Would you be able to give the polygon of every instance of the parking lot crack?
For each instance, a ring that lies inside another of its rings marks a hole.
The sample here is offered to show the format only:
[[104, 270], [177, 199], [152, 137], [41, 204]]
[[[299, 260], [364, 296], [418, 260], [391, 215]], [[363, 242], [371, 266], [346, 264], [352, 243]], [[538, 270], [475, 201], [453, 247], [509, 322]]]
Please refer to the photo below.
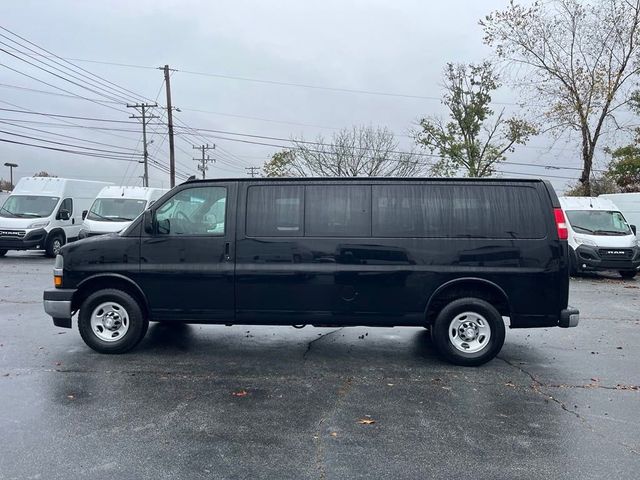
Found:
[[[569, 409], [564, 402], [547, 393], [542, 390], [544, 388], [553, 388], [553, 385], [548, 385], [537, 378], [534, 374], [502, 357], [498, 356], [496, 358], [500, 359], [508, 365], [516, 369], [528, 377], [532, 380], [531, 389], [537, 394], [543, 396], [546, 400], [551, 401], [559, 405], [562, 410], [574, 416], [578, 419], [594, 434], [604, 439], [612, 442], [632, 453], [636, 455], [640, 455], [640, 451], [632, 446], [620, 441], [614, 440], [596, 429], [582, 416], [578, 413]], [[575, 388], [580, 388], [580, 386], [576, 386]], [[618, 390], [617, 388], [613, 388], [614, 390]]]
[[303, 360], [306, 360], [307, 355], [309, 354], [312, 348], [313, 344], [325, 338], [342, 330], [345, 327], [341, 327], [337, 329], [326, 333], [319, 336], [313, 340], [312, 340], [307, 344], [307, 348], [304, 353], [303, 356]]
[[[342, 383], [337, 391], [336, 399], [331, 409], [326, 414], [321, 417], [317, 424], [314, 438], [316, 449], [316, 467], [319, 473], [319, 479], [324, 480], [327, 478], [323, 430], [325, 425], [329, 419], [333, 418], [344, 401], [345, 398], [351, 389], [353, 382], [353, 377], [347, 377]], [[327, 334], [335, 333], [335, 331]]]

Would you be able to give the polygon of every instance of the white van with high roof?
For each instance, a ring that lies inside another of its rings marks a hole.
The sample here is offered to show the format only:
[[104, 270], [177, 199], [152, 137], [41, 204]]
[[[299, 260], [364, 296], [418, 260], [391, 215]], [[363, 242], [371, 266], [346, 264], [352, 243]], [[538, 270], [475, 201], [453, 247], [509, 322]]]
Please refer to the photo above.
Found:
[[640, 266], [640, 252], [635, 225], [629, 224], [616, 205], [609, 199], [598, 197], [559, 197], [560, 203], [564, 211], [568, 229], [569, 256], [571, 262], [570, 269], [573, 274], [586, 271], [609, 270], [618, 271], [623, 278], [634, 278]]
[[100, 192], [84, 217], [82, 228], [80, 232], [80, 239], [92, 236], [119, 232], [125, 228], [141, 213], [168, 191], [167, 189], [144, 187], [120, 186], [106, 186]]
[[90, 206], [98, 193], [110, 183], [52, 177], [24, 177], [18, 181], [10, 196], [6, 198], [0, 209], [0, 258], [10, 250], [44, 250], [47, 256], [54, 257], [63, 245], [78, 238], [82, 223], [83, 212]]
[[612, 201], [625, 217], [628, 222], [633, 225], [640, 226], [640, 192], [636, 192], [632, 193], [604, 194], [597, 198], [603, 198]]

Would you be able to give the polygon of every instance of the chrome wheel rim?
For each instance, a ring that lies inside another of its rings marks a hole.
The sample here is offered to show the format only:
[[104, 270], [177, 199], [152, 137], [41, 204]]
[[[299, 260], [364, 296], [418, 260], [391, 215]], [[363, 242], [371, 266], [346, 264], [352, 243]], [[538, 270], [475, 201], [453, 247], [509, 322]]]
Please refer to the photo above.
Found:
[[124, 337], [128, 330], [130, 323], [128, 314], [123, 306], [115, 302], [106, 302], [97, 306], [93, 311], [91, 315], [91, 329], [95, 336], [106, 342], [114, 342]]
[[53, 253], [57, 255], [62, 247], [62, 241], [58, 239], [54, 239], [52, 243], [52, 249]]
[[449, 329], [449, 338], [453, 346], [459, 351], [466, 353], [476, 353], [486, 348], [491, 337], [491, 328], [485, 318], [481, 315], [475, 312], [465, 312], [458, 315], [450, 322]]

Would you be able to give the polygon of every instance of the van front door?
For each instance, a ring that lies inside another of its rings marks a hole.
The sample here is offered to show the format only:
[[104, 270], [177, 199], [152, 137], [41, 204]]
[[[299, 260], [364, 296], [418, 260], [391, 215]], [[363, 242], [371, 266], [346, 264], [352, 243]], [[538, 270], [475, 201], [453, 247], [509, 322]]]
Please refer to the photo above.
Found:
[[142, 233], [141, 241], [139, 283], [147, 297], [150, 306], [152, 320], [186, 320], [208, 322], [233, 321], [235, 304], [234, 285], [235, 268], [234, 264], [235, 218], [234, 211], [237, 185], [233, 182], [219, 183], [213, 184], [197, 184], [187, 185], [176, 191], [174, 195], [161, 204], [153, 206], [153, 233]]

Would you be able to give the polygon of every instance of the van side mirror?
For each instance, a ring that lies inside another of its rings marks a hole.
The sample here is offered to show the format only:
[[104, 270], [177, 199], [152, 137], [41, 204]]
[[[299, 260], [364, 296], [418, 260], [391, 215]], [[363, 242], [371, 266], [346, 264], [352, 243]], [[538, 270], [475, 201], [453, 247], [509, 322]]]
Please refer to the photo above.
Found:
[[145, 210], [143, 214], [143, 226], [144, 232], [148, 234], [152, 234], [154, 233], [153, 222], [153, 211], [151, 210]]
[[88, 214], [88, 210], [84, 210], [82, 213], [82, 219], [85, 220]]
[[69, 211], [65, 209], [61, 209], [58, 214], [58, 218], [65, 221], [70, 219], [71, 217], [71, 216]]
[[634, 235], [637, 235], [637, 230], [636, 225], [630, 225], [630, 227]]

